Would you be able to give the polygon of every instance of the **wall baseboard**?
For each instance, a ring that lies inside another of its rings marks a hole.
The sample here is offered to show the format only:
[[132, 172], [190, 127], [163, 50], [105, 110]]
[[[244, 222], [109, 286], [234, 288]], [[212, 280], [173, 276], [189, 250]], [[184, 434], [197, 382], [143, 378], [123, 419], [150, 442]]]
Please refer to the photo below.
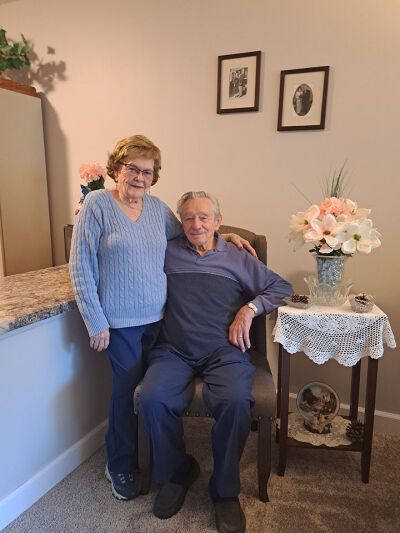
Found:
[[93, 454], [103, 445], [105, 433], [107, 429], [108, 420], [106, 419], [63, 453], [51, 462], [34, 476], [10, 494], [0, 501], [0, 531], [32, 505], [47, 492], [63, 479]]
[[[400, 414], [387, 412], [383, 411], [375, 410], [374, 427], [374, 432], [387, 434], [396, 436], [400, 436]], [[291, 412], [297, 411], [296, 402], [297, 394], [293, 393], [289, 393], [289, 408]], [[350, 406], [347, 404], [341, 404], [339, 412], [339, 415], [348, 415]], [[363, 421], [365, 409], [363, 407], [359, 407], [359, 419]]]

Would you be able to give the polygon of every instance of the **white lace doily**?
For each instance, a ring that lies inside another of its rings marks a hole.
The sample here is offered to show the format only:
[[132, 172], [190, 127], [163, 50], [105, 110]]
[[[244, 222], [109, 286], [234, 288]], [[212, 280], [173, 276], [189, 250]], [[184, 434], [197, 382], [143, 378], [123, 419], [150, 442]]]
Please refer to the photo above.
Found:
[[368, 313], [361, 314], [352, 311], [348, 302], [342, 306], [336, 307], [312, 306], [307, 309], [300, 309], [288, 306], [278, 308], [278, 316], [273, 332], [275, 342], [279, 342], [288, 353], [304, 352], [312, 361], [318, 364], [322, 364], [332, 358], [344, 366], [354, 366], [363, 357], [368, 356], [375, 359], [381, 357], [384, 351], [383, 344], [395, 349], [396, 344], [392, 330], [387, 316], [376, 306]]
[[[316, 446], [324, 445], [331, 447], [342, 445], [350, 445], [351, 441], [346, 437], [346, 428], [350, 421], [339, 416], [337, 416], [332, 420], [331, 433], [323, 434], [312, 433], [304, 427], [304, 418], [297, 413], [290, 413], [288, 417], [288, 436], [302, 442], [306, 442]], [[277, 418], [277, 426], [280, 427], [280, 420]]]

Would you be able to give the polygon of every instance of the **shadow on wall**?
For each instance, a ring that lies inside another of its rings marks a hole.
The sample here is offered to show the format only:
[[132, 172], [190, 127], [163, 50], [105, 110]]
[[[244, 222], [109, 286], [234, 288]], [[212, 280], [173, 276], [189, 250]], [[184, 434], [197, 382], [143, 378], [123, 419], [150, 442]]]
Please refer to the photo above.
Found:
[[64, 225], [70, 222], [71, 218], [68, 183], [68, 170], [67, 143], [65, 135], [61, 129], [58, 116], [54, 108], [44, 93], [38, 93], [42, 103], [43, 123], [48, 189], [53, 257], [53, 264], [55, 265], [64, 263]]
[[8, 78], [12, 80], [29, 86], [33, 85], [45, 94], [47, 94], [54, 90], [56, 81], [63, 81], [67, 79], [65, 74], [66, 70], [66, 65], [65, 61], [57, 61], [50, 56], [55, 56], [56, 52], [53, 47], [48, 46], [46, 55], [41, 59], [36, 52], [32, 42], [28, 40], [28, 44], [30, 49], [29, 56], [31, 63], [30, 67], [24, 67], [19, 70], [10, 70], [6, 71]]
[[308, 294], [309, 290], [304, 280], [305, 277], [313, 273], [314, 273], [311, 268], [310, 270], [304, 270], [298, 271], [294, 273], [291, 275], [289, 280], [293, 287], [294, 292], [300, 294]]

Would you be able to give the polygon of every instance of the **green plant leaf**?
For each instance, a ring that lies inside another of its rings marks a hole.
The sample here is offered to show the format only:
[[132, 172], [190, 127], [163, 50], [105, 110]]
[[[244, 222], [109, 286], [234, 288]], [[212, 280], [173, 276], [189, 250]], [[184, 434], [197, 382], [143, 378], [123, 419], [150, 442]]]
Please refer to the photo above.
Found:
[[0, 72], [10, 69], [19, 69], [25, 65], [30, 66], [30, 61], [27, 55], [30, 53], [28, 42], [21, 33], [22, 43], [15, 43], [12, 45], [9, 44], [6, 37], [6, 32], [4, 29], [0, 29]]
[[6, 31], [4, 29], [0, 29], [0, 47], [6, 46], [8, 43], [6, 37]]

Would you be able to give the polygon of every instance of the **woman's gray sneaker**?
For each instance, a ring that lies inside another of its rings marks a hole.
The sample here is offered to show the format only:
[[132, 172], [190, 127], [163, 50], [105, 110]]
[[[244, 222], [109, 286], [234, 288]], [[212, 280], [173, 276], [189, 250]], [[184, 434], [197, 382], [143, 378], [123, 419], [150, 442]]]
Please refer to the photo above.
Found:
[[110, 472], [106, 464], [105, 475], [106, 477], [111, 484], [112, 493], [115, 498], [119, 500], [130, 500], [135, 498], [139, 495], [140, 491], [140, 481], [137, 475], [135, 476], [131, 473], [120, 473]]

